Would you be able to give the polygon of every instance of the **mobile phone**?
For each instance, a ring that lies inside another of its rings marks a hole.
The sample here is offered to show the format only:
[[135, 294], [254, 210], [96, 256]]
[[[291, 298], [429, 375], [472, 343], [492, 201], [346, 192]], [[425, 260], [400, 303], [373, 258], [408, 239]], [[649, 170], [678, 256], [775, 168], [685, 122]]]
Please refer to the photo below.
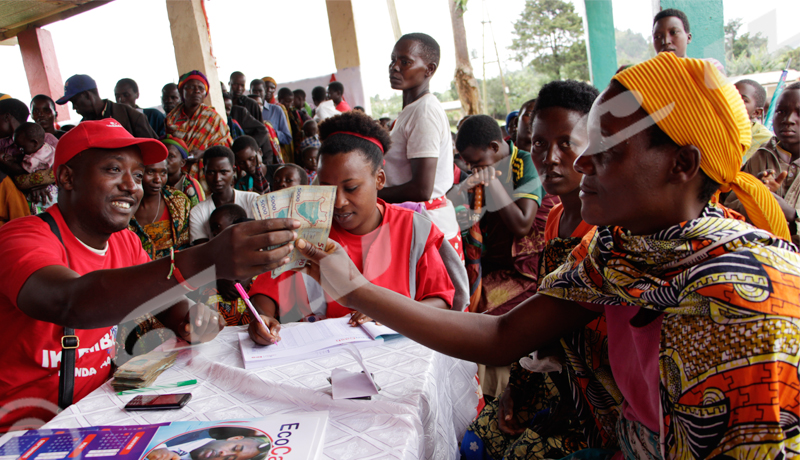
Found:
[[184, 393], [180, 394], [150, 395], [139, 395], [132, 399], [123, 409], [130, 411], [153, 410], [168, 410], [179, 409], [185, 406], [191, 399], [192, 395], [189, 393]]

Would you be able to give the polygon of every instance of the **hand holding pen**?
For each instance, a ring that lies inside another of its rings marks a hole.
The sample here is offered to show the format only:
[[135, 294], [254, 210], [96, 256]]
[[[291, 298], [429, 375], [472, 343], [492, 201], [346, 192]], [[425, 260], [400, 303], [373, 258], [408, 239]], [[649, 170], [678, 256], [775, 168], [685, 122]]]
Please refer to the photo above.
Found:
[[252, 322], [248, 330], [251, 339], [255, 342], [262, 345], [267, 345], [276, 344], [280, 339], [279, 333], [280, 329], [280, 324], [276, 319], [266, 316], [261, 316], [252, 304], [248, 295], [240, 283], [236, 283], [235, 287], [257, 321], [254, 325]]

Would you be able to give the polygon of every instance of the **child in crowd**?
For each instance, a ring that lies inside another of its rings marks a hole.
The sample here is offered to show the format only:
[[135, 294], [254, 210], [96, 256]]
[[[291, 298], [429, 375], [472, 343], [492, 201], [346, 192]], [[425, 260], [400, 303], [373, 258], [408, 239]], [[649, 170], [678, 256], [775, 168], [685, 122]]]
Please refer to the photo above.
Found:
[[524, 102], [519, 111], [517, 126], [516, 137], [511, 139], [520, 150], [531, 152], [531, 132], [533, 119], [532, 114], [536, 101], [536, 99], [532, 99]]
[[340, 82], [334, 81], [328, 84], [328, 95], [335, 105], [336, 110], [343, 113], [351, 110], [350, 105], [345, 101], [343, 96], [344, 92], [344, 85]]
[[305, 170], [300, 166], [292, 163], [288, 163], [280, 167], [275, 171], [273, 179], [273, 190], [276, 191], [281, 190], [298, 185], [309, 185], [309, 180], [308, 175]]
[[440, 46], [431, 36], [420, 33], [403, 35], [396, 43], [391, 54], [389, 78], [392, 89], [403, 91], [403, 109], [395, 121], [391, 131], [392, 147], [385, 155], [386, 186], [378, 195], [390, 204], [411, 201], [423, 204], [434, 222], [457, 252], [463, 256], [460, 232], [454, 207], [445, 195], [453, 184], [453, 153], [449, 120], [440, 102], [430, 91], [430, 82], [439, 66]]
[[[225, 319], [228, 326], [232, 326], [248, 324], [253, 316], [247, 313], [248, 307], [239, 294], [234, 285], [234, 281], [220, 279], [200, 288], [198, 301], [218, 311]], [[212, 237], [216, 237], [226, 228], [234, 224], [250, 220], [245, 209], [236, 204], [225, 204], [215, 209], [211, 214], [209, 221]], [[247, 279], [241, 283], [245, 290], [249, 289], [252, 279]]]
[[[654, 16], [652, 37], [653, 41], [653, 46], [656, 53], [666, 52], [670, 52], [681, 58], [687, 57], [687, 49], [692, 40], [689, 19], [683, 11], [676, 9], [670, 8], [662, 10]], [[713, 64], [724, 76], [725, 70], [721, 62], [713, 58], [705, 58], [703, 59]]]
[[[10, 161], [5, 162], [5, 166], [18, 176], [51, 169], [54, 160], [55, 148], [45, 142], [45, 131], [38, 123], [27, 122], [20, 125], [14, 132], [14, 143], [23, 155], [19, 157], [11, 158]], [[58, 192], [57, 185], [52, 184], [45, 187], [46, 195], [42, 198], [28, 194], [28, 200], [35, 209], [36, 213], [40, 212], [55, 203]]]
[[191, 206], [193, 207], [205, 199], [205, 193], [199, 182], [185, 172], [188, 158], [187, 147], [183, 140], [168, 136], [161, 140], [168, 149], [167, 166], [168, 177], [167, 177], [166, 186], [183, 193], [190, 201]]
[[318, 125], [317, 121], [312, 119], [306, 121], [303, 125], [303, 130], [305, 138], [315, 138], [319, 141], [319, 134]]
[[653, 46], [656, 53], [667, 52], [672, 52], [677, 56], [682, 58], [686, 57], [687, 48], [692, 39], [689, 22], [688, 18], [685, 13], [679, 10], [670, 8], [661, 11], [654, 17], [652, 34]]
[[[800, 238], [797, 234], [798, 207], [800, 209], [800, 181], [796, 180], [800, 172], [800, 126], [797, 122], [800, 118], [800, 81], [787, 86], [777, 100], [773, 122], [774, 136], [760, 147], [745, 164], [741, 170], [761, 179], [775, 195], [792, 230], [792, 241], [800, 244]], [[726, 198], [725, 206], [744, 214], [744, 206], [738, 199], [734, 192]]]
[[743, 160], [743, 164], [747, 162], [759, 148], [763, 144], [772, 139], [772, 133], [761, 123], [767, 96], [766, 90], [756, 81], [748, 79], [743, 79], [734, 84], [741, 96], [751, 122], [751, 132], [752, 138], [750, 147], [746, 153]]
[[470, 310], [482, 313], [502, 314], [515, 306], [535, 292], [538, 273], [538, 257], [544, 242], [543, 238], [544, 224], [548, 211], [558, 200], [552, 196], [542, 206], [544, 194], [539, 177], [528, 152], [520, 150], [511, 142], [503, 141], [502, 132], [494, 119], [485, 115], [477, 115], [466, 119], [458, 133], [456, 147], [472, 174], [469, 178], [450, 192], [449, 196], [459, 204], [464, 203], [466, 192], [478, 188], [483, 188], [484, 203], [471, 205], [472, 211], [481, 214], [480, 227], [483, 238], [483, 248], [480, 260], [483, 287], [481, 295], [470, 306]]
[[[331, 118], [319, 126], [324, 140], [320, 149], [318, 176], [321, 185], [337, 186], [332, 229], [329, 238], [338, 242], [344, 247], [360, 272], [373, 282], [436, 308], [450, 308], [453, 304], [455, 289], [439, 252], [445, 237], [432, 222], [417, 212], [388, 204], [377, 197], [377, 193], [385, 185], [386, 177], [383, 168], [383, 154], [390, 145], [389, 133], [366, 115], [353, 111]], [[354, 312], [324, 295], [312, 279], [296, 272], [286, 272], [275, 279], [268, 273], [258, 276], [250, 291], [253, 303], [273, 331], [279, 323], [299, 319], [317, 319], [342, 317]], [[250, 335], [256, 343], [269, 344], [277, 337], [254, 322], [250, 328]], [[349, 322], [354, 326], [370, 320], [367, 316], [355, 313]]]
[[300, 146], [301, 154], [300, 156], [301, 164], [305, 169], [308, 176], [309, 183], [313, 183], [313, 182], [317, 175], [318, 152], [321, 144], [318, 138], [311, 137], [304, 139]]
[[240, 175], [235, 185], [236, 190], [249, 191], [264, 194], [270, 192], [269, 182], [266, 177], [267, 167], [261, 163], [262, 152], [254, 138], [250, 136], [245, 135], [238, 138], [233, 142], [232, 147], [236, 160], [236, 167]]
[[[609, 372], [606, 356], [593, 366], [586, 362], [574, 367], [566, 360], [560, 344], [556, 342], [532, 358], [524, 358], [511, 366], [509, 383], [499, 399], [489, 402], [478, 417], [470, 426], [462, 442], [462, 454], [468, 460], [488, 458], [515, 458], [512, 452], [549, 450], [548, 457], [560, 458], [586, 445], [580, 426], [594, 426], [591, 411], [577, 413], [570, 388], [581, 389], [580, 397], [584, 408], [592, 407], [583, 401], [584, 381], [599, 384], [593, 389], [606, 398], [606, 388], [594, 378], [594, 366]], [[550, 210], [544, 233], [546, 241], [539, 263], [539, 276], [543, 277], [558, 267], [592, 227], [581, 219], [580, 184], [583, 176], [571, 166], [588, 144], [586, 116], [599, 93], [597, 89], [585, 83], [568, 80], [548, 83], [540, 91], [535, 106], [530, 107], [532, 140], [531, 157], [546, 193], [559, 198], [560, 202]], [[596, 340], [606, 334], [605, 315], [586, 326], [587, 333], [570, 335], [564, 338], [564, 347], [578, 347], [582, 345], [581, 338], [587, 337], [585, 348], [603, 357], [602, 340]], [[540, 363], [555, 361], [568, 367], [569, 372], [544, 372]], [[547, 416], [538, 419], [534, 414], [548, 410]], [[583, 353], [571, 353], [572, 359], [578, 359]], [[576, 367], [581, 374], [580, 381], [575, 373]], [[467, 448], [474, 442], [478, 449]]]
[[504, 139], [506, 141], [511, 140], [516, 142], [517, 136], [517, 130], [519, 115], [519, 111], [515, 110], [507, 114], [505, 128], [507, 135]]
[[[537, 291], [539, 258], [544, 245], [544, 228], [548, 213], [558, 199], [552, 196], [545, 197], [538, 174], [532, 162], [530, 153], [518, 149], [511, 141], [505, 142], [497, 122], [488, 115], [474, 115], [465, 120], [457, 135], [456, 146], [472, 175], [447, 195], [457, 204], [468, 202], [466, 191], [473, 190], [471, 209], [479, 223], [471, 228], [465, 247], [471, 290], [470, 311], [495, 315], [500, 315], [512, 309]], [[479, 367], [484, 394], [494, 397], [500, 393], [508, 381], [508, 368]]]
[[300, 89], [293, 90], [294, 100], [294, 105], [297, 110], [305, 112], [304, 120], [310, 119], [312, 115], [312, 110], [310, 106], [306, 101], [306, 94], [304, 90]]
[[298, 111], [294, 109], [294, 94], [290, 89], [284, 87], [279, 90], [277, 94], [277, 99], [285, 114], [291, 131], [292, 139], [293, 152], [299, 155], [299, 146], [304, 137], [302, 127], [304, 122]]

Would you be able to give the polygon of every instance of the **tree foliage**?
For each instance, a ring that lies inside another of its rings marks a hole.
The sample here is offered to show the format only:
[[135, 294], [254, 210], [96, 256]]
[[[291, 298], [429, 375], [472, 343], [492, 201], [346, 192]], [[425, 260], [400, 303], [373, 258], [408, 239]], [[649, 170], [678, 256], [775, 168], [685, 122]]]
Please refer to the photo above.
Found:
[[[505, 77], [506, 83], [509, 89], [509, 98], [511, 110], [519, 110], [522, 104], [527, 101], [536, 97], [540, 88], [546, 83], [553, 79], [547, 75], [537, 73], [534, 68], [527, 66], [520, 70], [505, 73]], [[488, 114], [497, 119], [505, 119], [507, 113], [503, 93], [503, 89], [500, 77], [498, 76], [493, 78], [487, 79], [487, 101]]]
[[392, 119], [396, 119], [402, 108], [402, 97], [401, 93], [396, 93], [386, 100], [379, 95], [370, 98], [370, 100], [373, 116], [376, 119], [383, 117], [388, 117]]
[[645, 61], [655, 56], [655, 51], [651, 42], [641, 34], [628, 30], [623, 31], [615, 29], [615, 34], [617, 61], [619, 66], [637, 64]]
[[589, 80], [588, 64], [582, 19], [575, 11], [572, 3], [561, 0], [526, 0], [525, 7], [519, 18], [514, 25], [514, 38], [510, 49], [516, 53], [515, 58], [523, 64], [527, 63], [538, 72], [546, 75], [553, 79], [571, 78], [582, 80]]
[[759, 52], [762, 48], [766, 49], [768, 43], [767, 38], [758, 33], [752, 37], [749, 32], [738, 35], [744, 21], [740, 18], [730, 20], [724, 27], [726, 59], [730, 55], [737, 59], [743, 55], [750, 56], [751, 54]]
[[759, 33], [752, 35], [748, 32], [740, 35], [740, 30], [743, 24], [743, 20], [739, 18], [730, 20], [724, 27], [725, 35], [726, 59], [726, 68], [728, 75], [733, 76], [783, 70], [789, 58], [792, 58], [792, 67], [797, 67], [800, 56], [800, 48], [793, 48], [784, 47], [772, 53], [768, 52], [768, 39]]

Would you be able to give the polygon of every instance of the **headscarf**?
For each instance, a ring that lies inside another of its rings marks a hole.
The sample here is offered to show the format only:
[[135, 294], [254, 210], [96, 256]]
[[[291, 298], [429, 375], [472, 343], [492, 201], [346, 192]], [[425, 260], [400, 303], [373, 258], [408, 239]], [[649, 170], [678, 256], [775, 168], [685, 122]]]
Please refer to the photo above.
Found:
[[180, 76], [178, 87], [179, 91], [182, 91], [183, 86], [190, 80], [196, 80], [202, 82], [204, 85], [207, 93], [209, 89], [209, 85], [207, 77], [201, 72], [197, 70], [193, 70]]
[[184, 141], [181, 139], [170, 136], [168, 136], [160, 141], [168, 146], [172, 145], [176, 147], [179, 151], [183, 159], [188, 159], [188, 148]]
[[[276, 90], [277, 88], [277, 83], [275, 79], [271, 77], [263, 77], [262, 80], [265, 84], [266, 86], [266, 83], [271, 83], [276, 86]], [[269, 101], [265, 101], [265, 103], [268, 102], [272, 104], [275, 104], [275, 96], [273, 95], [272, 99]]]
[[0, 94], [0, 100], [11, 99], [11, 96], [9, 94], [1, 93]]
[[701, 169], [713, 180], [721, 185], [721, 192], [734, 191], [754, 225], [789, 241], [790, 235], [785, 217], [777, 202], [763, 183], [751, 175], [740, 171], [741, 159], [751, 144], [751, 125], [741, 98], [734, 86], [730, 84], [713, 64], [705, 60], [677, 57], [672, 53], [659, 53], [656, 57], [618, 73], [613, 78], [634, 94], [644, 110], [651, 115], [659, 127], [679, 146], [694, 145], [701, 150]]

